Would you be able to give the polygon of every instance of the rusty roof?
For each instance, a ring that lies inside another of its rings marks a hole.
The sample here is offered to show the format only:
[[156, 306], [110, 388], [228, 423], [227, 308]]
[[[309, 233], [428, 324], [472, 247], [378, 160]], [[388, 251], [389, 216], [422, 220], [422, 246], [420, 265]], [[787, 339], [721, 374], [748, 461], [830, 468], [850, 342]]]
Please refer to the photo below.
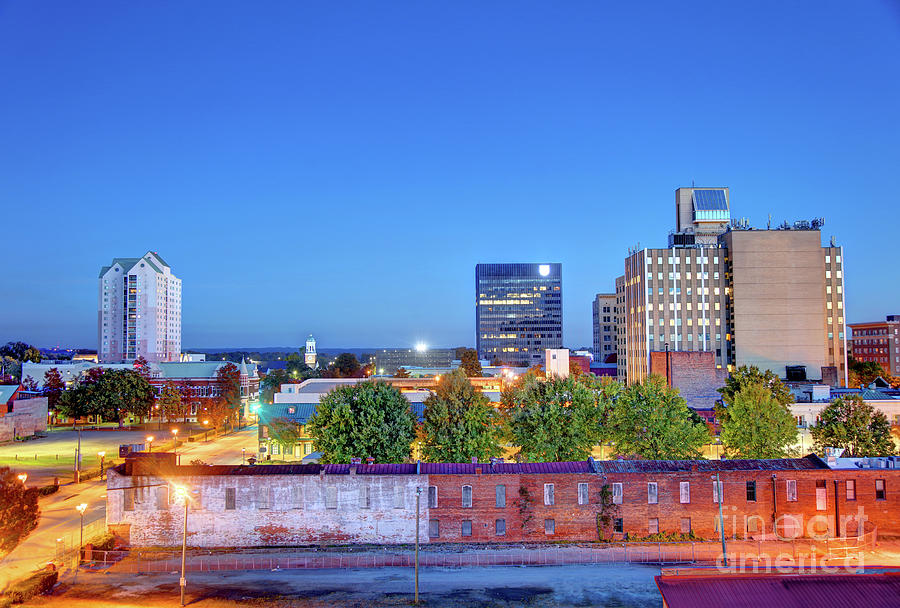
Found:
[[763, 470], [791, 470], [828, 469], [827, 464], [814, 455], [809, 455], [802, 458], [784, 459], [714, 460], [627, 460], [593, 461], [594, 471], [598, 473], [643, 473], [666, 472], [690, 472], [695, 470], [701, 472]]
[[670, 608], [748, 608], [760, 606], [769, 606], [781, 608], [806, 608], [834, 606], [844, 608], [878, 608], [897, 607], [900, 596], [900, 576], [896, 573], [874, 574], [778, 575], [728, 575], [724, 574], [708, 576], [655, 576], [656, 583], [666, 605]]

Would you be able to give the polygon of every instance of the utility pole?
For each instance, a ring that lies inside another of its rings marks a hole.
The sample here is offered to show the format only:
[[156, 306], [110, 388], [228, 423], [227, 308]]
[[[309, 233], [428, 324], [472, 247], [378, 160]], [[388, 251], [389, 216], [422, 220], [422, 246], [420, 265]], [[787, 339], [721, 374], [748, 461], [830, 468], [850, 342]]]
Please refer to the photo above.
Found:
[[181, 602], [181, 606], [185, 606], [185, 593], [186, 581], [185, 574], [186, 552], [186, 537], [187, 531], [188, 503], [189, 499], [187, 490], [184, 488], [178, 488], [176, 491], [176, 495], [182, 495], [184, 502], [183, 542], [182, 545], [181, 572], [180, 584]]
[[81, 452], [81, 426], [78, 429], [78, 438], [76, 458], [75, 465], [75, 483], [80, 483], [80, 474]]
[[719, 473], [716, 471], [715, 481], [716, 479], [716, 492], [718, 496], [720, 523], [719, 523], [722, 548], [723, 563], [725, 567], [728, 567], [728, 560], [726, 550], [726, 545], [724, 528], [723, 505], [724, 494], [722, 485], [719, 480]]
[[422, 487], [416, 487], [416, 522], [415, 545], [415, 597], [414, 602], [417, 606], [419, 603], [419, 547], [420, 521], [420, 498]]

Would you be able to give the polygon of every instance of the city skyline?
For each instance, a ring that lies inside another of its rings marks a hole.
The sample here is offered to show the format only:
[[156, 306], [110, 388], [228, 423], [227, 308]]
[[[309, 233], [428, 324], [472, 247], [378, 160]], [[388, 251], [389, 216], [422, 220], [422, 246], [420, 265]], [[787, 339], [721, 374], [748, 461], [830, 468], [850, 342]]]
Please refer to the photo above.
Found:
[[[884, 280], [884, 267], [871, 261], [897, 258], [900, 248], [883, 213], [897, 202], [898, 124], [889, 118], [900, 103], [900, 18], [888, 2], [851, 7], [826, 3], [813, 12], [773, 3], [738, 8], [709, 3], [689, 7], [661, 5], [649, 14], [633, 6], [480, 6], [477, 23], [464, 8], [414, 6], [391, 12], [359, 4], [350, 23], [333, 9], [273, 4], [266, 13], [197, 2], [174, 21], [165, 6], [76, 7], [54, 2], [6, 4], [0, 10], [0, 73], [14, 94], [1, 98], [0, 189], [9, 227], [8, 246], [21, 253], [4, 284], [0, 341], [21, 339], [39, 345], [96, 348], [96, 267], [118, 255], [158, 250], [185, 283], [182, 342], [185, 348], [300, 344], [312, 332], [323, 346], [475, 345], [470, 269], [476, 264], [547, 260], [563, 264], [567, 292], [563, 312], [567, 347], [592, 344], [591, 305], [596, 293], [611, 291], [629, 246], [658, 247], [672, 224], [671, 192], [692, 183], [730, 187], [732, 215], [757, 226], [825, 216], [823, 241], [834, 234], [845, 251], [847, 321], [881, 320], [900, 298], [900, 286]], [[804, 51], [797, 52], [796, 28], [802, 28]]]

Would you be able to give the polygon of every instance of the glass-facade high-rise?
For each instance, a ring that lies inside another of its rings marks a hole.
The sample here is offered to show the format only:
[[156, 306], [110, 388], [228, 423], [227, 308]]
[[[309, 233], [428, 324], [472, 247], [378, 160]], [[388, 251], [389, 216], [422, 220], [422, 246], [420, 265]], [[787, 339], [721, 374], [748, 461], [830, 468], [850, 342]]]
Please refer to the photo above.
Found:
[[479, 358], [491, 361], [499, 359], [506, 363], [529, 366], [543, 363], [544, 349], [561, 348], [563, 339], [562, 318], [561, 263], [512, 263], [508, 264], [477, 264], [475, 276], [476, 314], [476, 342]]

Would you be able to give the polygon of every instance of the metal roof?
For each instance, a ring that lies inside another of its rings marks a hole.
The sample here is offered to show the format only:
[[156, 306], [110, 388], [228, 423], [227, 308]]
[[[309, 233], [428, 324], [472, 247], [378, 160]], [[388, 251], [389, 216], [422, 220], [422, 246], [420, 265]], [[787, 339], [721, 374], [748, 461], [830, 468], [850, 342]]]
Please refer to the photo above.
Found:
[[805, 457], [793, 459], [739, 460], [629, 460], [593, 461], [594, 471], [598, 473], [638, 473], [661, 472], [690, 472], [695, 469], [701, 472], [756, 470], [793, 470], [828, 469], [827, 464], [813, 454]]
[[715, 210], [725, 211], [728, 210], [724, 189], [697, 189], [693, 191], [694, 210], [702, 210], [706, 211]]
[[710, 608], [714, 607], [747, 608], [761, 606], [784, 608], [803, 608], [832, 606], [844, 608], [878, 608], [897, 607], [900, 596], [900, 577], [897, 573], [873, 574], [783, 575], [739, 575], [687, 576], [655, 576], [656, 583], [666, 605], [670, 608]]
[[5, 405], [13, 396], [18, 389], [20, 385], [16, 384], [17, 385], [0, 385], [0, 403]]
[[[215, 378], [219, 368], [227, 364], [227, 361], [203, 361], [201, 362], [163, 362], [158, 364], [161, 372], [161, 377], [170, 379], [183, 378], [204, 378], [208, 379]], [[251, 363], [248, 367], [248, 377], [255, 377], [256, 373], [256, 365]]]

